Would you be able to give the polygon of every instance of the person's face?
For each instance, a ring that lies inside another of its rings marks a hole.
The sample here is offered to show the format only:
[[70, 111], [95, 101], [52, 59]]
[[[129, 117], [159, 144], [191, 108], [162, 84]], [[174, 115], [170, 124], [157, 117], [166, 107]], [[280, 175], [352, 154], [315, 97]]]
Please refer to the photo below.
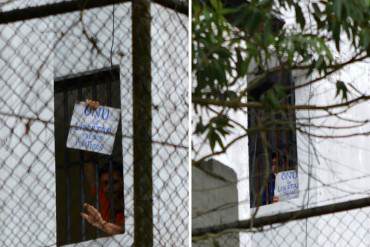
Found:
[[272, 173], [277, 173], [277, 166], [276, 165], [272, 165]]
[[[114, 193], [118, 193], [122, 191], [123, 189], [123, 180], [119, 173], [117, 171], [113, 171], [112, 174], [112, 192]], [[109, 172], [106, 172], [101, 175], [100, 181], [100, 185], [104, 193], [109, 193], [110, 191], [110, 185], [109, 176]]]
[[272, 159], [272, 166], [271, 167], [272, 173], [276, 173], [277, 171], [277, 164], [278, 166], [277, 158], [276, 157]]

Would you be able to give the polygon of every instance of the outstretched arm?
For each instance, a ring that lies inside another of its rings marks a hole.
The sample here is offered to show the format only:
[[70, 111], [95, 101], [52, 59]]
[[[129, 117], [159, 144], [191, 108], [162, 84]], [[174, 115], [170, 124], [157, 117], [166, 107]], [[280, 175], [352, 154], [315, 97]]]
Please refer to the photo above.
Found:
[[81, 216], [86, 220], [92, 225], [106, 233], [110, 235], [118, 234], [123, 233], [123, 227], [112, 223], [106, 222], [102, 217], [98, 210], [96, 208], [89, 204], [85, 203], [84, 206], [86, 213], [81, 213]]
[[[86, 213], [81, 212], [81, 216], [86, 220], [92, 225], [110, 235], [118, 234], [123, 233], [123, 227], [106, 221], [102, 217], [100, 213], [96, 208], [89, 204], [85, 203], [84, 206]], [[87, 182], [90, 188], [94, 187], [95, 176], [96, 176], [93, 163], [94, 155], [89, 152], [85, 152], [85, 160], [86, 164], [84, 166], [85, 173]], [[95, 110], [100, 106], [99, 102], [88, 99], [86, 101], [87, 106]]]

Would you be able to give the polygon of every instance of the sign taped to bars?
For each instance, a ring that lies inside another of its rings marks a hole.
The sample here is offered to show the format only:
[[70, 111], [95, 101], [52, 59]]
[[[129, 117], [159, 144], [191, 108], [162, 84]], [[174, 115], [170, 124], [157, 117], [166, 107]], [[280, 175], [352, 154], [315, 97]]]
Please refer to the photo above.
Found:
[[67, 143], [68, 148], [90, 151], [109, 155], [112, 154], [115, 137], [117, 130], [120, 117], [120, 109], [104, 106], [100, 106], [95, 110], [87, 106], [87, 103], [82, 102], [75, 104], [68, 136]]
[[274, 195], [278, 197], [280, 201], [284, 201], [296, 198], [298, 198], [299, 194], [298, 174], [296, 170], [287, 170], [289, 171], [284, 171], [280, 172], [276, 175], [275, 188], [275, 190]]

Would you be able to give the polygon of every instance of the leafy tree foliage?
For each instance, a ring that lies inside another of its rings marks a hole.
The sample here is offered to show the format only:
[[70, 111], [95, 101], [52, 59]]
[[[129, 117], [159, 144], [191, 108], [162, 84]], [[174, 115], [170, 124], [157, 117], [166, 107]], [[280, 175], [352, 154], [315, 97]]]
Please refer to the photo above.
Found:
[[[229, 117], [225, 109], [239, 110], [249, 108], [277, 109], [288, 108], [315, 109], [315, 106], [286, 106], [280, 102], [288, 90], [293, 90], [321, 82], [321, 80], [351, 64], [364, 60], [370, 56], [370, 0], [323, 0], [319, 1], [273, 0], [197, 0], [193, 2], [192, 37], [192, 64], [194, 79], [192, 96], [195, 113], [195, 134], [206, 136], [212, 151], [218, 145], [224, 152], [227, 147], [223, 140], [237, 124]], [[306, 81], [289, 89], [277, 84], [264, 95], [263, 99], [254, 102], [251, 98], [247, 99], [249, 93], [258, 86], [271, 74], [281, 71], [299, 72]], [[353, 104], [359, 101], [368, 99], [367, 94], [353, 99], [349, 98], [350, 88], [346, 82], [337, 81], [337, 97], [342, 97], [342, 104]], [[343, 60], [341, 55], [343, 41], [351, 46], [351, 56]], [[289, 26], [283, 24], [288, 14], [293, 14], [295, 25]], [[216, 111], [218, 112], [204, 119], [202, 112]], [[323, 109], [339, 106], [338, 105], [319, 106]], [[248, 83], [239, 83], [245, 81], [248, 76]]]

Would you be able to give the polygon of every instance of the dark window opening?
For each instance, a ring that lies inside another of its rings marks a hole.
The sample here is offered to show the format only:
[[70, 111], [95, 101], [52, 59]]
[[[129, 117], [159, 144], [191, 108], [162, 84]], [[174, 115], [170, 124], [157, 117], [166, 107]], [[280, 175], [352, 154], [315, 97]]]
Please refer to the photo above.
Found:
[[[248, 109], [248, 129], [256, 128], [256, 130], [251, 132], [248, 137], [249, 139], [249, 159], [250, 189], [250, 207], [256, 207], [271, 204], [280, 200], [274, 193], [275, 189], [276, 175], [280, 172], [291, 170], [297, 171], [297, 150], [295, 128], [295, 114], [294, 110], [261, 109]], [[271, 74], [248, 94], [248, 101], [254, 101], [265, 102], [270, 99], [272, 91], [276, 100], [283, 104], [295, 104], [294, 90], [291, 89], [294, 84], [291, 77], [291, 73], [287, 71], [283, 71], [277, 73]]]
[[124, 204], [123, 185], [122, 140], [121, 124], [119, 124], [114, 144], [112, 155], [106, 155], [67, 148], [66, 145], [70, 122], [75, 104], [88, 99], [99, 101], [100, 105], [120, 108], [120, 89], [119, 66], [88, 72], [80, 74], [57, 78], [54, 85], [55, 99], [54, 105], [55, 127], [56, 186], [57, 222], [57, 246], [85, 241], [102, 237], [108, 236], [107, 232], [98, 229], [82, 218], [81, 211], [86, 213], [85, 202], [96, 208], [104, 220], [117, 226], [124, 232]]

